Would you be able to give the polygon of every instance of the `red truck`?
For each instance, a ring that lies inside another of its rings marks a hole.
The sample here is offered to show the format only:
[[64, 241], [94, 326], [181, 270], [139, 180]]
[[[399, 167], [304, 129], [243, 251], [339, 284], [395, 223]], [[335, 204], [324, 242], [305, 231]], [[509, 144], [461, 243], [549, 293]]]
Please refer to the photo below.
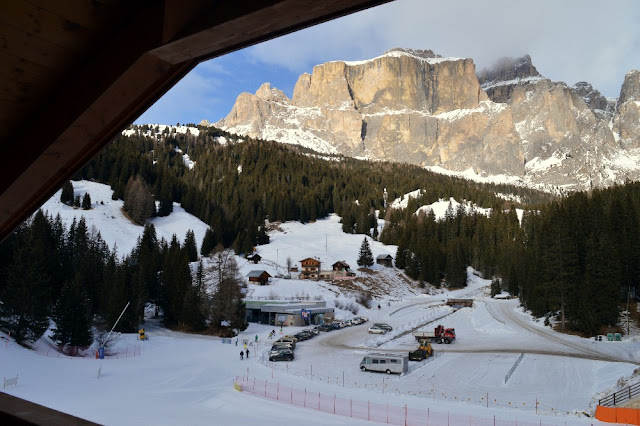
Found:
[[447, 328], [445, 329], [442, 325], [438, 325], [433, 331], [414, 331], [413, 335], [417, 341], [426, 340], [437, 343], [443, 343], [449, 344], [454, 341], [456, 337], [454, 328]]

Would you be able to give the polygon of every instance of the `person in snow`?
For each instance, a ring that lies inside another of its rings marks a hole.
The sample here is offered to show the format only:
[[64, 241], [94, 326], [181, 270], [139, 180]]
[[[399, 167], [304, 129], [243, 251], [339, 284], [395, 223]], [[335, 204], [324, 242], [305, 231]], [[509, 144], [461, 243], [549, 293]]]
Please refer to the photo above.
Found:
[[243, 360], [244, 356], [244, 351], [241, 350], [240, 355], [240, 359]]
[[237, 347], [238, 342], [238, 338], [236, 338], [235, 344]]
[[258, 340], [258, 335], [255, 335], [255, 342], [259, 341]]
[[249, 351], [247, 348], [246, 353], [247, 360], [249, 357]]

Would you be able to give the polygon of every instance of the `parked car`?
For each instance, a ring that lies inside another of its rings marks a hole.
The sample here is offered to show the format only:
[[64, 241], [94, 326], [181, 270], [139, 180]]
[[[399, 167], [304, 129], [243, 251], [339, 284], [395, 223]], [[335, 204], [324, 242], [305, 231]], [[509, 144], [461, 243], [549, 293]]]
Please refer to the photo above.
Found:
[[392, 331], [393, 329], [391, 326], [385, 323], [374, 323], [373, 326], [376, 327], [381, 328], [387, 331]]
[[271, 349], [274, 350], [288, 349], [291, 350], [295, 349], [294, 344], [290, 342], [282, 342], [278, 343], [275, 343], [273, 344]]
[[298, 339], [293, 336], [287, 335], [279, 338], [275, 343], [282, 342], [289, 342], [293, 343], [294, 348], [295, 347], [297, 342], [298, 342]]
[[278, 353], [285, 352], [289, 352], [293, 353], [294, 351], [293, 349], [286, 347], [281, 347], [277, 348], [272, 348], [269, 352], [269, 356], [271, 356]]
[[269, 361], [293, 361], [294, 359], [294, 355], [293, 351], [289, 350], [281, 350], [274, 352], [270, 352], [269, 357]]
[[299, 332], [294, 334], [293, 337], [297, 338], [299, 340], [297, 341], [302, 341], [310, 339], [313, 335], [313, 334], [302, 331]]
[[332, 325], [328, 324], [324, 324], [317, 327], [319, 331], [328, 332], [333, 330], [333, 329]]
[[386, 334], [386, 330], [383, 329], [375, 326], [371, 326], [370, 328], [369, 326], [368, 332], [371, 334]]
[[313, 334], [313, 335], [317, 335], [320, 334], [320, 330], [317, 326], [311, 329], [303, 330], [306, 331]]

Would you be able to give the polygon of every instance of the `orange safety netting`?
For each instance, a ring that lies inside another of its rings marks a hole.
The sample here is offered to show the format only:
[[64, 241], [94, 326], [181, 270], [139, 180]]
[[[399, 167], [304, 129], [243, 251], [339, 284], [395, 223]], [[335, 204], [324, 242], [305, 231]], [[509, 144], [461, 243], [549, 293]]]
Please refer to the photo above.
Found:
[[611, 407], [597, 406], [596, 411], [596, 418], [601, 421], [612, 423], [620, 423], [632, 425], [640, 425], [640, 410], [631, 408], [621, 408]]

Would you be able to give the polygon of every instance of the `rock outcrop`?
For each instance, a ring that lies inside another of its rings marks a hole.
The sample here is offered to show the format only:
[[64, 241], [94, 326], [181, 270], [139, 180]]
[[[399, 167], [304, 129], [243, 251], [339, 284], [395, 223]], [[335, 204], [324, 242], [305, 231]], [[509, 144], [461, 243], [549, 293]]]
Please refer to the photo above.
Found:
[[312, 73], [299, 76], [291, 100], [282, 92], [265, 83], [255, 94], [241, 93], [229, 115], [215, 125], [230, 132], [279, 142], [299, 144], [323, 153], [336, 153], [372, 159], [406, 162], [458, 172], [473, 172], [482, 176], [503, 175], [517, 177], [527, 184], [560, 186], [570, 189], [584, 189], [640, 177], [640, 169], [633, 150], [640, 146], [640, 73], [634, 71], [627, 75], [618, 102], [606, 99], [588, 83], [581, 82], [572, 87], [545, 78], [539, 74], [528, 55], [517, 59], [504, 59], [491, 69], [481, 71], [477, 76], [473, 59], [444, 58], [428, 50], [394, 49], [376, 58], [360, 62], [336, 61], [315, 66]]

